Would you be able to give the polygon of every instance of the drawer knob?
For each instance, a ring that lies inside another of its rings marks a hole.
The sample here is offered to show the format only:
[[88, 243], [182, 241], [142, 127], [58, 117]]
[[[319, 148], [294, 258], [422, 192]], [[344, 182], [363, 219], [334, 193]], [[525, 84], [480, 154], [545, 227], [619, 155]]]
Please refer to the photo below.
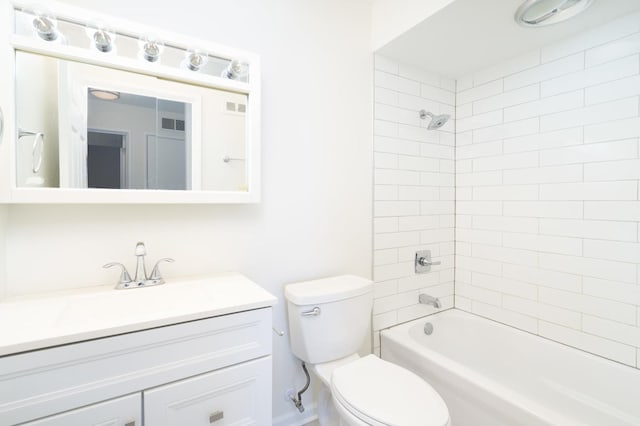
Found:
[[224, 418], [224, 414], [223, 411], [214, 411], [209, 417], [209, 422], [212, 423], [213, 423]]
[[131, 422], [127, 422], [124, 426], [135, 426], [135, 421], [129, 421]]

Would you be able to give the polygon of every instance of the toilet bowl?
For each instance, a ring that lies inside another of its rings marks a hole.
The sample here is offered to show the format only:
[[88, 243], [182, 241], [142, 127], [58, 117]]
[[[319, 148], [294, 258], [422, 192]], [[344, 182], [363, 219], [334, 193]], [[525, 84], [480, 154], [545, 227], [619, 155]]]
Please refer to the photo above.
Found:
[[372, 355], [361, 358], [356, 355], [337, 363], [333, 370], [326, 365], [312, 366], [312, 370], [330, 390], [333, 402], [343, 424], [357, 426], [371, 425], [380, 426], [394, 425], [411, 426], [445, 426], [449, 424], [449, 415], [446, 405], [438, 393], [425, 381], [415, 374], [401, 367]]
[[372, 304], [372, 282], [356, 276], [340, 276], [286, 285], [285, 292], [287, 302], [292, 350], [297, 357], [309, 364], [312, 372], [324, 385], [323, 394], [330, 392], [332, 404], [327, 408], [323, 402], [319, 403], [319, 422], [321, 426], [351, 425], [356, 426], [446, 426], [450, 424], [448, 409], [443, 399], [425, 380], [408, 370], [372, 355], [361, 357], [356, 353], [370, 329], [370, 319]]

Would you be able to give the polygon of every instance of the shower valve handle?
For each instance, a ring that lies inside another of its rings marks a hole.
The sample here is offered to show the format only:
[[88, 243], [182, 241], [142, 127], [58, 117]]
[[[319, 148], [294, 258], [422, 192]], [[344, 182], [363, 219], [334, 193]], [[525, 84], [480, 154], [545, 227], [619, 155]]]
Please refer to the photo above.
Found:
[[441, 263], [441, 261], [432, 261], [429, 259], [425, 257], [420, 257], [417, 261], [419, 265], [423, 266], [427, 266], [440, 265]]

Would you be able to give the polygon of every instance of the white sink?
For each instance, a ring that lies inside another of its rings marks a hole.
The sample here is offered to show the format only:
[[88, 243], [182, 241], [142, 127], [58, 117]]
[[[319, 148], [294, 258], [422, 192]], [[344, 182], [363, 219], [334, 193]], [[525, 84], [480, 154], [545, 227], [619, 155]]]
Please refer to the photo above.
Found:
[[207, 285], [207, 281], [193, 281], [182, 283], [172, 283], [159, 286], [126, 290], [112, 290], [96, 294], [77, 296], [66, 302], [55, 322], [55, 326], [66, 327], [74, 323], [87, 321], [100, 323], [106, 320], [111, 321], [122, 321], [129, 322], [133, 319], [153, 318], [159, 315], [168, 316], [179, 314], [180, 310], [187, 307], [191, 310], [205, 310], [213, 304], [208, 298], [208, 293], [203, 290], [203, 286]]
[[172, 324], [242, 311], [272, 306], [277, 299], [249, 279], [239, 274], [228, 274], [211, 277], [181, 280], [151, 287], [117, 291], [111, 286], [104, 286], [63, 293], [15, 298], [0, 302], [0, 323], [4, 325], [0, 336], [0, 356], [52, 346]]

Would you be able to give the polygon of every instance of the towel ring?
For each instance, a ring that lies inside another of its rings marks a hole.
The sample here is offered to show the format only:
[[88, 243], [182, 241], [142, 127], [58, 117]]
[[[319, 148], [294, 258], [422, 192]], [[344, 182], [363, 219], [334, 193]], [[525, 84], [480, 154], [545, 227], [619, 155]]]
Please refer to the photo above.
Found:
[[35, 132], [27, 131], [20, 129], [18, 137], [19, 139], [23, 137], [30, 136], [34, 136], [32, 148], [32, 172], [35, 174], [39, 172], [42, 165], [43, 158], [44, 142], [44, 132]]

